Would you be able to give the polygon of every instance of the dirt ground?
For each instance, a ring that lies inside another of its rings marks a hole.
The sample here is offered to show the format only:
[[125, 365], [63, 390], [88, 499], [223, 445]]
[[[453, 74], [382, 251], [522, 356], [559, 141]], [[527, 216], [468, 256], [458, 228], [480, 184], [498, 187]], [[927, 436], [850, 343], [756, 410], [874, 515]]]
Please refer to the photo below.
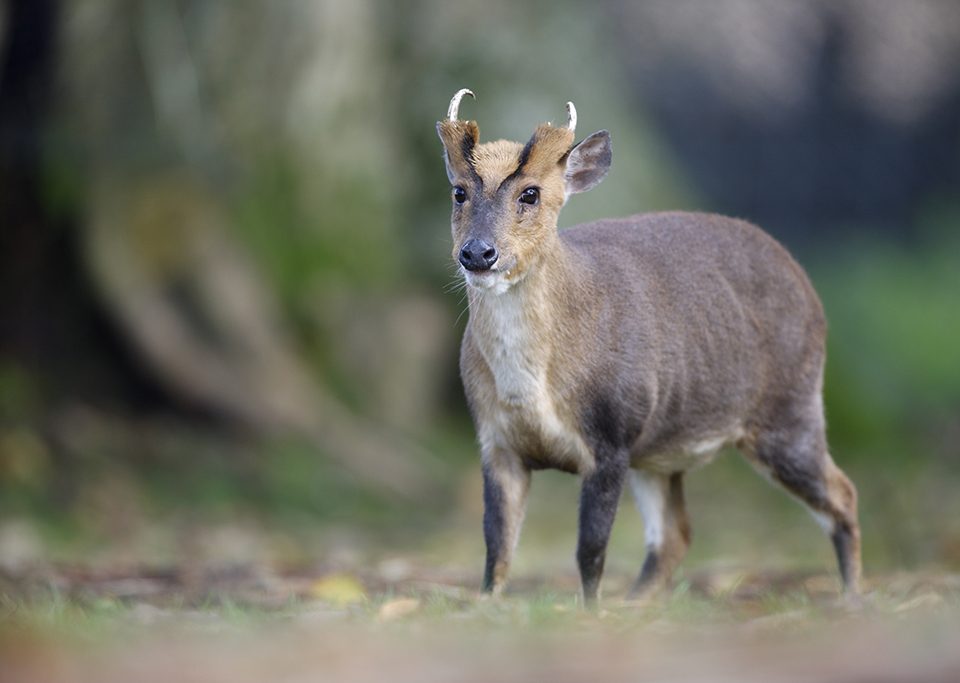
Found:
[[0, 577], [0, 681], [216, 681], [497, 681], [923, 681], [960, 681], [960, 575], [936, 572], [870, 576], [861, 605], [838, 599], [835, 576], [818, 573], [705, 569], [692, 574], [663, 597], [643, 606], [627, 606], [619, 598], [631, 577], [614, 575], [606, 578], [607, 597], [598, 611], [586, 612], [576, 603], [576, 576], [520, 578], [502, 600], [482, 599], [474, 589], [480, 577], [455, 569], [426, 568], [400, 557], [365, 567], [321, 566], [287, 571], [240, 565], [205, 571], [138, 567], [99, 569], [76, 566], [34, 567]]

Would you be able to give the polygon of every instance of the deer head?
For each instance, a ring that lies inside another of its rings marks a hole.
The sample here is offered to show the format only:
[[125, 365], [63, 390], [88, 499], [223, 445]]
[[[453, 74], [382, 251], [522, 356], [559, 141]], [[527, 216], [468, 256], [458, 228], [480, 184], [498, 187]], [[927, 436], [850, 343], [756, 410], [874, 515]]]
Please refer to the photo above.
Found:
[[574, 145], [577, 113], [572, 101], [567, 103], [567, 125], [558, 127], [548, 123], [539, 125], [525, 144], [503, 140], [480, 144], [478, 123], [458, 120], [459, 103], [465, 95], [475, 96], [469, 89], [461, 89], [451, 100], [446, 119], [437, 123], [437, 130], [444, 147], [447, 176], [452, 186], [452, 212], [453, 256], [463, 269], [468, 284], [477, 288], [501, 293], [520, 281], [556, 243], [557, 218], [569, 195], [592, 189], [606, 176], [611, 163], [610, 135], [604, 130], [594, 133]]

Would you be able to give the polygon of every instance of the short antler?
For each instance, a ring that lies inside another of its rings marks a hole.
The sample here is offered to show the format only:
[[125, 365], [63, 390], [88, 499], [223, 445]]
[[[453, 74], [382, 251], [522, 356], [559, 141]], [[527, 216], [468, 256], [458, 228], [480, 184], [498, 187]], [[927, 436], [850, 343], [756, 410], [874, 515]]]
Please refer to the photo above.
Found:
[[456, 93], [451, 100], [449, 105], [447, 117], [449, 121], [456, 121], [458, 117], [458, 111], [461, 99], [466, 95], [476, 99], [475, 94], [469, 89], [463, 88]]
[[577, 122], [577, 112], [575, 107], [572, 101], [568, 101], [566, 104], [566, 108], [568, 116], [567, 127], [570, 131], [575, 131]]

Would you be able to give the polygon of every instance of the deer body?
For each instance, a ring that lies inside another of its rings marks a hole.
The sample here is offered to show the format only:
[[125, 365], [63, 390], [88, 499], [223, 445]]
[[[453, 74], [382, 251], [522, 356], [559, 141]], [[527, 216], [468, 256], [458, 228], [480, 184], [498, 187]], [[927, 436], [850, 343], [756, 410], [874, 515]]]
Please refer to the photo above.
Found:
[[498, 142], [476, 147], [476, 124], [458, 121], [452, 117], [438, 124], [454, 194], [454, 249], [467, 278], [470, 315], [461, 350], [461, 373], [480, 442], [484, 476], [485, 590], [501, 591], [519, 534], [531, 470], [555, 467], [583, 478], [577, 557], [586, 601], [596, 599], [609, 535], [624, 482], [629, 478], [645, 524], [647, 556], [632, 593], [643, 596], [666, 583], [691, 540], [682, 494], [682, 475], [731, 443], [757, 467], [806, 503], [832, 536], [846, 587], [855, 591], [860, 569], [855, 488], [831, 460], [826, 448], [821, 393], [826, 321], [819, 301], [804, 272], [776, 241], [747, 222], [707, 214], [667, 213], [600, 221], [557, 232], [555, 218], [569, 194], [591, 188], [604, 176], [610, 163], [609, 136], [602, 131], [573, 147], [573, 130], [544, 125], [526, 145]]
[[[769, 237], [745, 223], [706, 215], [676, 213], [648, 215], [575, 227], [561, 233], [555, 249], [566, 253], [554, 271], [544, 268], [498, 297], [470, 291], [471, 316], [463, 342], [462, 371], [471, 407], [480, 418], [481, 440], [508, 446], [532, 467], [547, 466], [586, 475], [594, 465], [590, 439], [604, 439], [629, 452], [632, 466], [669, 472], [689, 469], [724, 445], [743, 438], [745, 425], [755, 419], [768, 374], [778, 361], [769, 352], [772, 342], [753, 318], [763, 307], [790, 306], [795, 316], [778, 329], [788, 343], [793, 339], [810, 339], [794, 356], [822, 354], [823, 320], [821, 309], [804, 276], [794, 265], [778, 275], [782, 291], [778, 297], [739, 273], [734, 264], [766, 249], [774, 253], [782, 251]], [[805, 381], [812, 389], [820, 379], [816, 362]]]

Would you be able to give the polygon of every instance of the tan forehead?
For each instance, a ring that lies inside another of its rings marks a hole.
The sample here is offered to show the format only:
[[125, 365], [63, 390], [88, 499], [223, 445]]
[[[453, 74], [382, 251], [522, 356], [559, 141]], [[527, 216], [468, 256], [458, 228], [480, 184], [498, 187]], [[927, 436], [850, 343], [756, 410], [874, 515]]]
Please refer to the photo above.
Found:
[[519, 163], [523, 145], [516, 142], [505, 140], [499, 140], [480, 144], [472, 150], [472, 161], [475, 170], [482, 180], [485, 187], [497, 188], [502, 180], [516, 171]]

